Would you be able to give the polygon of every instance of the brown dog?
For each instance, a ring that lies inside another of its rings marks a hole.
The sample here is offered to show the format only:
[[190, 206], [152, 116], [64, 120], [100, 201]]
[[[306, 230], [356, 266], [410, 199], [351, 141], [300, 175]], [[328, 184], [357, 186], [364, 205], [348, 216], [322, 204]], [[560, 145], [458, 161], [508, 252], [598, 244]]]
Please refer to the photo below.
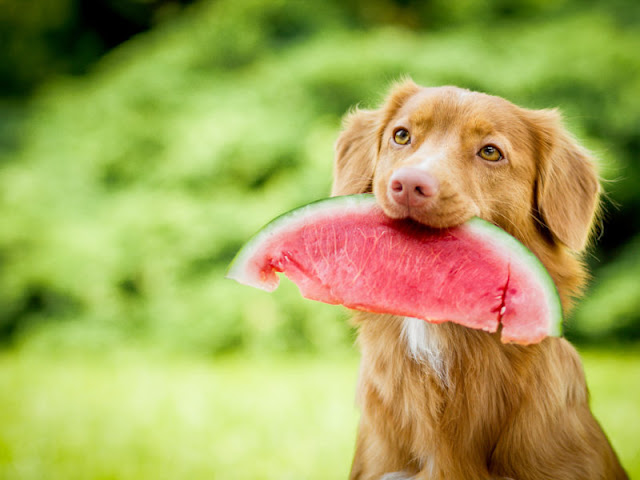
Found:
[[[449, 323], [434, 325], [420, 320], [359, 312], [355, 317], [362, 357], [357, 399], [362, 412], [351, 479], [437, 479], [470, 480], [506, 477], [518, 480], [623, 479], [627, 477], [600, 426], [590, 412], [589, 397], [579, 356], [573, 347], [563, 338], [550, 338], [532, 346], [502, 345], [499, 336]], [[527, 245], [547, 267], [559, 290], [566, 313], [585, 285], [586, 272], [579, 255], [587, 245], [598, 205], [599, 185], [594, 163], [562, 127], [557, 112], [526, 110], [496, 97], [452, 87], [422, 88], [409, 81], [395, 87], [380, 110], [357, 110], [347, 117], [344, 130], [337, 141], [333, 195], [373, 192], [386, 213], [395, 219], [408, 217], [436, 228], [455, 226], [476, 215], [498, 225]]]

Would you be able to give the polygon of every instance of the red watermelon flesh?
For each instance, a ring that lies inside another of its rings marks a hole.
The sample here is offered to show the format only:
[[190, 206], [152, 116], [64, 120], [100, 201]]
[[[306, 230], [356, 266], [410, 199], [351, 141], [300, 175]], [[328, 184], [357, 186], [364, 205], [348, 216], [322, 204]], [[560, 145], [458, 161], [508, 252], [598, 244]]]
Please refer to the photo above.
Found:
[[562, 312], [555, 285], [538, 259], [516, 239], [494, 225], [477, 218], [457, 227], [441, 230], [433, 229], [409, 220], [394, 220], [387, 217], [370, 194], [328, 198], [295, 210], [277, 218], [266, 226], [247, 243], [234, 259], [227, 276], [242, 283], [269, 291], [275, 290], [279, 282], [278, 272], [282, 272], [296, 284], [304, 297], [331, 304], [341, 304], [353, 309], [419, 318], [435, 323], [450, 321], [472, 328], [495, 332], [502, 324], [501, 341], [525, 344], [538, 342], [547, 336], [561, 334]]

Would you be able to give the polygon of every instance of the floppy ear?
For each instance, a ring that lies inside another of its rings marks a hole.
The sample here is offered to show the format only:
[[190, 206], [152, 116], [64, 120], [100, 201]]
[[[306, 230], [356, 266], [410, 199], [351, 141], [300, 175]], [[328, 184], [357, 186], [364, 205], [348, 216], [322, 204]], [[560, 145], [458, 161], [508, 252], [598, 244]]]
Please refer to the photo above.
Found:
[[556, 239], [576, 252], [585, 248], [589, 239], [597, 212], [599, 203], [600, 186], [595, 163], [588, 153], [580, 147], [562, 126], [560, 116], [556, 110], [544, 110], [535, 112], [535, 121], [540, 141], [542, 158], [538, 167], [537, 194], [537, 208], [542, 221]]
[[345, 118], [343, 130], [335, 145], [335, 157], [333, 179], [332, 196], [371, 192], [374, 172], [377, 159], [380, 148], [381, 137], [385, 126], [395, 112], [400, 108], [407, 98], [419, 90], [418, 86], [410, 80], [406, 80], [399, 84], [394, 86], [383, 107], [377, 110], [355, 110]]
[[335, 156], [333, 178], [332, 196], [370, 192], [375, 165], [380, 143], [378, 135], [381, 128], [381, 115], [379, 111], [365, 110], [356, 110], [348, 115], [344, 122], [344, 128], [335, 145]]

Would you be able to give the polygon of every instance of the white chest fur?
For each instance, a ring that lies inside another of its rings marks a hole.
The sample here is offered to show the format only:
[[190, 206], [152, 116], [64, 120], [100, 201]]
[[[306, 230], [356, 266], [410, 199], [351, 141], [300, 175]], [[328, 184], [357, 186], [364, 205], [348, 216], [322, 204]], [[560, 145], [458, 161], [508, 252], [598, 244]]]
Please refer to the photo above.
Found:
[[408, 353], [416, 362], [426, 364], [443, 384], [448, 385], [448, 378], [447, 367], [444, 361], [441, 342], [438, 330], [439, 325], [431, 324], [421, 319], [409, 317], [405, 317], [403, 325], [403, 334], [406, 340], [408, 349]]

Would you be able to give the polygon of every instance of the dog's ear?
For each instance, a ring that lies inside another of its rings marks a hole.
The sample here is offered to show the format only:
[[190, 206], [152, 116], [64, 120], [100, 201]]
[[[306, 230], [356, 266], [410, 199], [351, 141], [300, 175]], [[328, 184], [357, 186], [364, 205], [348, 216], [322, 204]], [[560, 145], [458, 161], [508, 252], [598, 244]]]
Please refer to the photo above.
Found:
[[380, 112], [376, 110], [356, 110], [345, 117], [343, 130], [337, 140], [335, 146], [335, 155], [332, 192], [332, 196], [370, 192], [375, 163], [380, 145], [378, 134], [381, 128]]
[[555, 110], [539, 110], [531, 113], [535, 124], [535, 133], [539, 140], [539, 157], [536, 199], [538, 214], [544, 224], [552, 234], [554, 238], [575, 251], [581, 251], [586, 247], [592, 231], [599, 204], [600, 185], [595, 162], [585, 149], [578, 145], [562, 125], [559, 113]]
[[406, 80], [401, 84], [395, 85], [382, 108], [375, 110], [366, 110], [356, 109], [345, 118], [343, 130], [337, 140], [335, 146], [335, 157], [333, 179], [332, 195], [346, 195], [360, 193], [371, 192], [374, 172], [377, 159], [381, 144], [381, 136], [387, 122], [408, 97], [420, 88], [410, 80]]

